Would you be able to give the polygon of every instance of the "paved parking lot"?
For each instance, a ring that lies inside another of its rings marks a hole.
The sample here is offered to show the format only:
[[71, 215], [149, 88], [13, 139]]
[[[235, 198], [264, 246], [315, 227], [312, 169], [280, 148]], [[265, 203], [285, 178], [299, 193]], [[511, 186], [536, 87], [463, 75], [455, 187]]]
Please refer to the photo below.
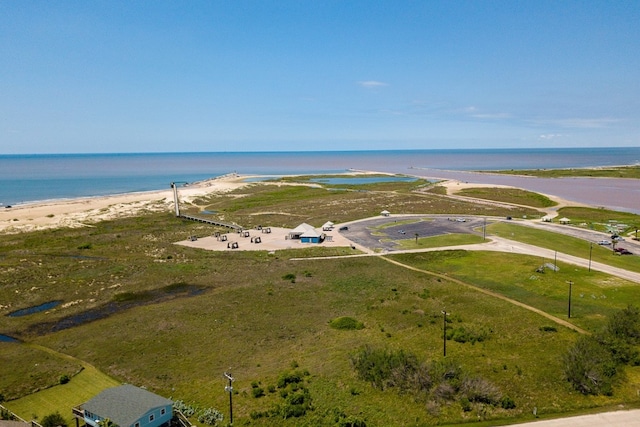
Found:
[[393, 216], [360, 221], [347, 224], [348, 230], [340, 232], [343, 236], [357, 244], [373, 250], [392, 251], [398, 249], [395, 241], [405, 239], [415, 239], [416, 232], [419, 237], [427, 237], [450, 234], [475, 234], [480, 235], [485, 222], [484, 218], [477, 218], [465, 216], [459, 217], [413, 215], [406, 216]]

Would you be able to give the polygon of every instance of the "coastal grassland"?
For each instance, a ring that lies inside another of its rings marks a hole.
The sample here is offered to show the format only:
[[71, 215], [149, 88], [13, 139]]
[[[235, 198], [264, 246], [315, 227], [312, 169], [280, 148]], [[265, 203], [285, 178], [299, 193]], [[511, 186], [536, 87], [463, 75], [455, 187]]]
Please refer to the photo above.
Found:
[[593, 332], [604, 326], [604, 322], [611, 313], [631, 305], [640, 305], [640, 285], [599, 272], [558, 262], [559, 272], [547, 268], [543, 273], [536, 270], [548, 261], [553, 264], [555, 260], [546, 260], [531, 256], [523, 256], [507, 253], [499, 253], [475, 251], [456, 251], [454, 252], [427, 252], [416, 254], [394, 255], [393, 259], [421, 268], [462, 280], [470, 284], [496, 292], [560, 318], [567, 319], [569, 281], [573, 282], [572, 291], [572, 312], [571, 323]]
[[[409, 177], [401, 175], [375, 174], [356, 174], [354, 175], [310, 175], [290, 177], [282, 177], [280, 181], [290, 183], [300, 183], [317, 185], [329, 189], [334, 189], [360, 191], [382, 191], [409, 192], [418, 190], [426, 186], [431, 186], [430, 181], [425, 179]], [[345, 183], [325, 183], [320, 181], [323, 179], [337, 179]], [[404, 181], [403, 178], [411, 178], [411, 181]], [[360, 179], [368, 180], [362, 183]], [[397, 177], [399, 180], [392, 180]], [[379, 178], [381, 181], [374, 181]]]
[[[335, 426], [336, 411], [366, 419], [368, 426], [476, 422], [480, 419], [527, 419], [535, 405], [541, 415], [637, 401], [636, 389], [623, 382], [610, 397], [586, 397], [572, 391], [561, 375], [561, 356], [575, 341], [578, 334], [539, 315], [447, 279], [406, 269], [376, 257], [291, 260], [295, 258], [352, 253], [351, 249], [310, 248], [300, 251], [211, 252], [172, 244], [191, 235], [210, 235], [219, 228], [175, 218], [172, 213], [157, 213], [96, 223], [87, 228], [51, 230], [0, 236], [0, 332], [85, 360], [118, 381], [144, 386], [162, 395], [227, 412], [228, 398], [222, 373], [230, 369], [235, 376], [234, 421], [239, 425], [292, 426]], [[319, 226], [327, 220], [361, 218], [364, 211], [375, 217], [383, 207], [394, 212], [517, 215], [508, 209], [464, 203], [436, 195], [338, 191], [272, 184], [252, 186], [205, 202], [244, 225], [270, 225], [264, 212], [277, 212], [279, 220], [291, 227], [305, 221]], [[462, 366], [468, 374], [482, 377], [516, 402], [516, 408], [507, 410], [475, 402], [467, 413], [458, 400], [447, 400], [435, 393], [403, 394], [393, 388], [381, 390], [356, 377], [349, 358], [364, 345], [410, 352], [423, 361], [442, 362], [442, 309], [450, 313], [447, 328], [487, 337], [482, 342], [447, 342], [447, 359]], [[543, 309], [563, 316], [562, 279], [574, 269], [561, 264], [560, 285], [549, 282], [549, 290], [526, 288], [541, 260], [528, 257], [449, 251], [392, 258], [465, 280], [471, 284], [523, 295]], [[57, 382], [60, 376], [78, 368], [66, 358], [51, 364], [42, 380], [34, 381], [22, 374], [51, 354], [35, 352], [24, 359], [11, 350], [8, 363], [0, 363], [0, 391], [13, 397]], [[252, 411], [265, 411], [284, 401], [276, 384], [283, 372], [308, 371], [307, 384], [315, 409], [302, 419], [262, 418], [250, 421]], [[576, 324], [597, 328], [623, 299], [636, 301], [626, 283], [601, 275], [600, 279], [582, 300], [590, 304], [576, 308]], [[10, 311], [61, 299], [62, 305], [24, 317], [6, 317]], [[350, 317], [365, 325], [361, 330], [336, 330], [329, 323], [339, 317]], [[72, 395], [63, 403], [46, 397], [64, 414], [79, 401]], [[55, 326], [75, 316], [84, 316], [84, 320], [57, 330]], [[253, 383], [267, 390], [264, 397], [253, 397]], [[574, 275], [576, 298], [583, 276]], [[17, 344], [0, 343], [0, 355], [6, 349]], [[107, 307], [106, 316], [97, 319], [94, 314]], [[8, 403], [22, 406], [27, 400], [18, 399]], [[40, 392], [23, 399], [39, 399]], [[549, 272], [540, 281], [552, 280]]]
[[562, 217], [566, 217], [572, 220], [572, 226], [587, 227], [600, 231], [609, 231], [608, 226], [625, 225], [628, 227], [619, 232], [626, 233], [632, 232], [635, 238], [635, 230], [640, 228], [640, 215], [624, 212], [615, 211], [604, 209], [581, 207], [565, 207], [558, 210], [558, 214]]
[[543, 195], [530, 191], [512, 188], [490, 187], [477, 187], [475, 188], [468, 188], [460, 190], [455, 194], [461, 196], [477, 198], [513, 204], [528, 206], [536, 208], [542, 208], [551, 207], [557, 205], [554, 201]]
[[[226, 194], [199, 201], [198, 205], [189, 206], [189, 213], [196, 215], [203, 210], [212, 211], [217, 213], [206, 217], [239, 224], [249, 228], [259, 225], [294, 227], [303, 222], [319, 227], [328, 220], [337, 224], [367, 217], [378, 216], [381, 210], [386, 209], [392, 212], [401, 212], [407, 214], [440, 214], [463, 215], [519, 216], [534, 216], [543, 214], [534, 208], [520, 207], [510, 208], [457, 200], [444, 196], [421, 191], [403, 192], [399, 191], [335, 190], [303, 185], [272, 183], [263, 183], [248, 186]], [[397, 186], [402, 183], [392, 183]]]
[[[621, 166], [619, 167], [578, 168], [568, 169], [547, 169], [525, 170], [506, 170], [490, 171], [490, 173], [495, 173], [530, 176], [550, 178], [573, 177], [591, 177], [614, 178], [627, 178], [640, 179], [640, 166]], [[480, 172], [489, 172], [487, 171], [477, 171]]]
[[[190, 298], [179, 298], [149, 305], [141, 305], [94, 322], [31, 339], [35, 342], [90, 362], [118, 380], [144, 386], [160, 394], [226, 411], [228, 402], [222, 373], [230, 369], [235, 376], [234, 417], [237, 424], [247, 426], [251, 412], [265, 411], [282, 401], [279, 388], [258, 399], [252, 396], [252, 382], [266, 389], [277, 384], [278, 376], [296, 369], [309, 372], [308, 386], [315, 410], [303, 419], [260, 418], [250, 425], [334, 425], [334, 409], [368, 420], [366, 425], [398, 425], [472, 421], [529, 416], [534, 405], [542, 415], [632, 400], [632, 396], [616, 391], [613, 397], [586, 397], [572, 392], [561, 376], [561, 356], [578, 334], [558, 325], [551, 332], [544, 329], [554, 323], [522, 308], [442, 278], [405, 269], [375, 257], [328, 260], [293, 261], [277, 258], [264, 265], [250, 253], [235, 253], [230, 257], [215, 257], [209, 260], [227, 275], [242, 269], [239, 279]], [[486, 334], [486, 339], [477, 343], [448, 341], [446, 357], [472, 375], [482, 377], [516, 402], [516, 409], [505, 410], [475, 403], [471, 412], [463, 412], [458, 401], [443, 401], [431, 394], [406, 395], [393, 388], [380, 390], [357, 378], [350, 364], [351, 354], [366, 345], [378, 348], [402, 349], [425, 361], [442, 361], [442, 309], [450, 313], [448, 328]], [[425, 264], [429, 266], [463, 265], [455, 276], [474, 269], [463, 251], [441, 253]], [[530, 265], [514, 255], [508, 265], [526, 265], [522, 270], [514, 267], [506, 271], [494, 271], [491, 279], [500, 283], [530, 275]], [[364, 329], [344, 331], [331, 328], [329, 321], [346, 315], [364, 323]], [[496, 264], [496, 259], [477, 259], [475, 265]], [[420, 260], [406, 255], [405, 261]]]
[[486, 227], [488, 232], [508, 239], [522, 242], [587, 259], [591, 256], [592, 261], [600, 262], [609, 265], [626, 269], [631, 271], [640, 272], [640, 257], [636, 256], [619, 256], [615, 255], [611, 247], [598, 245], [594, 242], [590, 242], [574, 237], [540, 229], [519, 225], [517, 223], [497, 222]]

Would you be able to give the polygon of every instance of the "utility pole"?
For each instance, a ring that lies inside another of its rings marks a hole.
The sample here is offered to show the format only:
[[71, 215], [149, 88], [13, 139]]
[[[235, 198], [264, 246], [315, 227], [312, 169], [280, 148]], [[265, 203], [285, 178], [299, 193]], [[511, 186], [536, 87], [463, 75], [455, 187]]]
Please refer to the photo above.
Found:
[[446, 358], [446, 328], [447, 330], [446, 319], [447, 313], [444, 309], [442, 312], [443, 316], [443, 354]]
[[594, 244], [590, 243], [590, 247], [589, 262], [589, 266], [588, 270], [590, 273], [591, 269], [592, 253], [593, 245]]
[[571, 298], [573, 281], [568, 281], [569, 287], [568, 307], [568, 318], [571, 318]]
[[230, 422], [229, 425], [233, 426], [233, 419], [232, 400], [233, 390], [232, 383], [234, 380], [230, 373], [226, 372], [225, 371], [224, 376], [228, 379], [229, 383], [228, 386], [225, 386], [225, 391], [229, 393], [230, 418]]
[[486, 217], [484, 218], [483, 229], [483, 241], [486, 241]]

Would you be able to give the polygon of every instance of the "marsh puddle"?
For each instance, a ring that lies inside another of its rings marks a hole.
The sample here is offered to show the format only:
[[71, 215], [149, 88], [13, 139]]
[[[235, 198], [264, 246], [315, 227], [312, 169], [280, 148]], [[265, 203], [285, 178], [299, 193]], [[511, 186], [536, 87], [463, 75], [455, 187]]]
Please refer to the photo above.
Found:
[[0, 342], [4, 342], [15, 343], [19, 342], [19, 340], [10, 336], [2, 334], [0, 334]]
[[146, 291], [135, 293], [124, 293], [115, 296], [114, 300], [110, 301], [103, 305], [80, 312], [55, 321], [38, 323], [30, 326], [27, 330], [41, 335], [67, 329], [94, 321], [106, 318], [112, 315], [135, 307], [154, 304], [177, 298], [191, 297], [199, 295], [206, 291], [206, 287], [184, 284], [180, 283], [167, 286], [163, 288], [150, 291]]
[[20, 317], [29, 315], [37, 313], [51, 309], [57, 306], [63, 302], [60, 300], [51, 301], [35, 306], [29, 307], [18, 310], [12, 312], [7, 314], [8, 317]]

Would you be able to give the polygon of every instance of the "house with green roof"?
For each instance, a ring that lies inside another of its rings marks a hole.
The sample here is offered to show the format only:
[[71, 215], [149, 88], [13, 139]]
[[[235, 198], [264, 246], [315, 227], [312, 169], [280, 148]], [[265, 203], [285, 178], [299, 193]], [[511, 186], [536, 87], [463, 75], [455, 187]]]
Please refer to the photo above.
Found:
[[76, 418], [76, 425], [82, 419], [87, 426], [98, 427], [101, 421], [108, 419], [118, 427], [159, 427], [169, 424], [173, 416], [173, 402], [169, 399], [160, 396], [141, 388], [127, 384], [105, 390], [78, 408], [74, 408], [73, 413]]

